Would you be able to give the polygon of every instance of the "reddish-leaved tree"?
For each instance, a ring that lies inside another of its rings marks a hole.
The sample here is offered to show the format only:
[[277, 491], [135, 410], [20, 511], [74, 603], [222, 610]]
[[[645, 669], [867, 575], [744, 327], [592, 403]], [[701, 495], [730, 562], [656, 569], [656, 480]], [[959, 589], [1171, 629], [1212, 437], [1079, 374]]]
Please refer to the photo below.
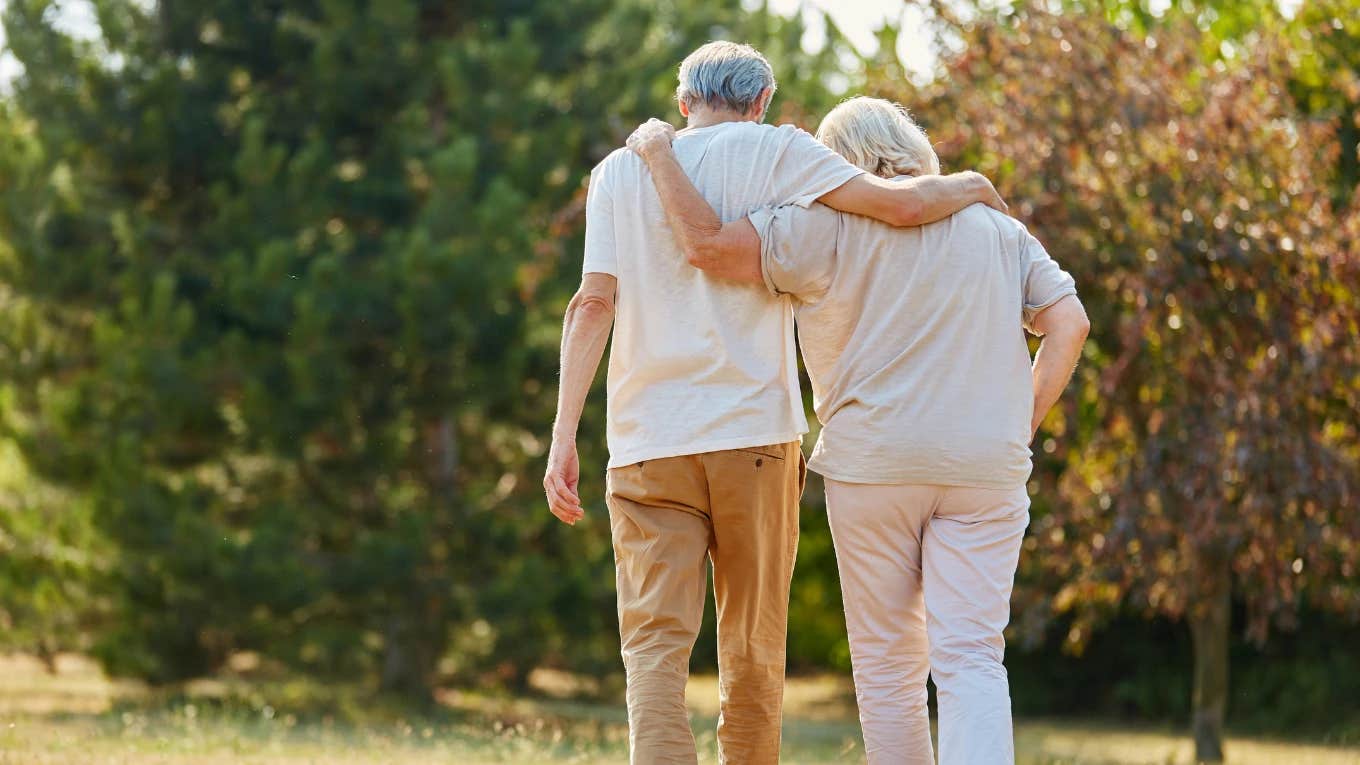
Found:
[[1360, 209], [1333, 209], [1329, 185], [1339, 166], [1338, 124], [1307, 119], [1290, 98], [1291, 42], [1284, 35], [1265, 31], [1223, 57], [1205, 58], [1200, 32], [1191, 22], [1167, 19], [1147, 33], [1120, 29], [1099, 12], [1055, 14], [1022, 5], [999, 16], [977, 11], [961, 23], [954, 3], [934, 6], [948, 48], [942, 76], [922, 87], [907, 85], [890, 64], [871, 71], [869, 92], [900, 100], [922, 119], [949, 165], [977, 168], [995, 179], [1016, 212], [1076, 277], [1094, 328], [1076, 383], [1035, 443], [1059, 469], [1035, 471], [1050, 512], [1037, 515], [1025, 556], [1057, 585], [1042, 605], [1070, 617], [1069, 644], [1078, 649], [1103, 615], [1120, 606], [1186, 620], [1194, 644], [1194, 730], [1198, 760], [1220, 761], [1227, 692], [1231, 603], [1245, 604], [1247, 634], [1264, 642], [1272, 626], [1287, 627], [1303, 603], [1360, 618], [1360, 443], [1357, 433], [1360, 376]]

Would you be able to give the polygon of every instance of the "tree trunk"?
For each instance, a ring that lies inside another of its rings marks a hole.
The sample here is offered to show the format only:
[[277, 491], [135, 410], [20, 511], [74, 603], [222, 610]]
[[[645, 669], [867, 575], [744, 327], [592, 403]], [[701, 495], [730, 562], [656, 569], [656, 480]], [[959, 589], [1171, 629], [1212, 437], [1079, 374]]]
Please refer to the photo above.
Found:
[[1229, 671], [1229, 647], [1231, 604], [1231, 585], [1226, 563], [1203, 567], [1198, 572], [1198, 598], [1188, 614], [1194, 647], [1193, 730], [1197, 763], [1219, 763], [1224, 761], [1223, 728], [1228, 697]]
[[433, 681], [439, 650], [433, 645], [426, 630], [420, 628], [408, 614], [398, 613], [389, 618], [384, 631], [384, 650], [380, 686], [380, 691], [396, 694], [416, 703], [427, 704], [433, 701]]
[[[408, 583], [405, 591], [395, 595], [388, 605], [393, 609], [384, 626], [384, 651], [380, 685], [381, 691], [398, 694], [417, 703], [433, 703], [438, 666], [448, 643], [448, 593], [447, 572], [444, 565], [431, 563], [428, 549], [412, 551], [423, 559], [413, 580]], [[423, 430], [422, 456], [425, 461], [426, 478], [433, 503], [444, 502], [452, 510], [430, 509], [436, 519], [443, 519], [446, 525], [457, 526], [456, 519], [449, 516], [458, 509], [457, 494], [458, 446], [456, 429], [451, 416], [447, 415], [428, 421]], [[465, 550], [455, 550], [456, 555], [465, 554]]]
[[46, 672], [50, 675], [54, 676], [58, 674], [57, 660], [57, 649], [54, 642], [45, 637], [38, 639], [34, 649], [37, 657], [42, 663]]

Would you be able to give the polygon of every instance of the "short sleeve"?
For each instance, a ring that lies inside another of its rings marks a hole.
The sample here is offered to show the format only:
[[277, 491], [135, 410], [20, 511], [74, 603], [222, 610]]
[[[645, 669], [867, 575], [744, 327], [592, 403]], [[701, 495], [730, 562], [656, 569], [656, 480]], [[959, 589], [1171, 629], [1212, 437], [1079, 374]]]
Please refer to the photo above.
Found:
[[792, 138], [781, 156], [773, 175], [776, 205], [791, 204], [806, 208], [823, 195], [838, 188], [864, 172], [805, 131], [789, 127], [793, 132]]
[[1064, 297], [1077, 294], [1074, 280], [1047, 252], [1041, 243], [1025, 229], [1021, 228], [1020, 241], [1023, 287], [1023, 319], [1025, 328], [1032, 330], [1031, 323], [1038, 313]]
[[791, 294], [803, 301], [814, 300], [827, 291], [835, 268], [836, 246], [840, 231], [841, 215], [831, 208], [818, 204], [806, 209], [793, 205], [757, 210], [748, 217], [761, 239], [761, 271], [766, 286], [774, 294]]
[[605, 164], [601, 163], [592, 171], [587, 192], [585, 237], [583, 273], [601, 273], [618, 276], [618, 268], [613, 200], [606, 176]]

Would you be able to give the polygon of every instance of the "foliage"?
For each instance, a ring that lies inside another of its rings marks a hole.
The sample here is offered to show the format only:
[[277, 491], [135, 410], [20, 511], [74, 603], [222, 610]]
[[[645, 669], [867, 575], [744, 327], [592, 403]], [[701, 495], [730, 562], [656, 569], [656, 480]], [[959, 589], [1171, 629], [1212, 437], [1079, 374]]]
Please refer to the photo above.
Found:
[[869, 87], [917, 107], [946, 157], [999, 179], [1003, 194], [1078, 280], [1094, 328], [1075, 387], [1037, 442], [1043, 450], [1034, 477], [1042, 505], [1025, 545], [1028, 567], [1020, 624], [1037, 640], [1052, 613], [1067, 614], [1068, 647], [1079, 651], [1102, 621], [1122, 608], [1189, 621], [1195, 633], [1197, 716], [1225, 702], [1230, 595], [1244, 604], [1247, 634], [1262, 643], [1273, 626], [1292, 627], [1305, 607], [1360, 618], [1360, 369], [1360, 207], [1339, 203], [1325, 180], [1345, 175], [1336, 119], [1313, 119], [1291, 94], [1302, 61], [1296, 41], [1278, 24], [1242, 37], [1221, 56], [1205, 56], [1195, 20], [1178, 13], [1139, 28], [1120, 28], [1098, 11], [1055, 14], [1029, 4], [959, 23], [946, 3], [934, 9], [955, 47], [943, 77], [918, 90], [878, 76]]
[[[1031, 650], [1008, 650], [1006, 660], [1015, 713], [1019, 716], [1094, 716], [1104, 719], [1143, 720], [1178, 725], [1191, 716], [1192, 640], [1183, 626], [1166, 619], [1148, 619], [1139, 610], [1129, 609], [1116, 615], [1090, 637], [1079, 656], [1063, 649], [1061, 641], [1051, 641]], [[1360, 639], [1360, 625], [1314, 610], [1302, 615], [1299, 630], [1274, 634], [1268, 644], [1260, 646], [1244, 636], [1234, 636], [1230, 646], [1233, 676], [1228, 718], [1231, 730], [1282, 736], [1325, 735], [1331, 740], [1360, 741], [1360, 656], [1352, 649]], [[1071, 616], [1060, 618], [1060, 628], [1070, 625]]]
[[1334, 173], [1330, 174], [1338, 205], [1350, 199], [1360, 182], [1360, 15], [1353, 0], [1315, 0], [1302, 6], [1292, 24], [1292, 35], [1299, 41], [1290, 59], [1295, 62], [1290, 79], [1290, 90], [1300, 108], [1313, 119], [1326, 120], [1335, 130], [1339, 149]]
[[[802, 54], [797, 21], [694, 1], [668, 5], [590, 0], [536, 4], [395, 2], [246, 3], [96, 2], [97, 36], [75, 40], [56, 28], [50, 2], [10, 3], [4, 16], [11, 49], [24, 67], [1, 119], [0, 278], [9, 290], [0, 341], [13, 404], [5, 425], [35, 473], [87, 501], [113, 548], [114, 617], [100, 629], [99, 654], [111, 669], [161, 681], [208, 673], [235, 650], [260, 650], [317, 673], [369, 673], [391, 689], [424, 696], [440, 668], [469, 679], [487, 671], [518, 684], [538, 661], [596, 670], [616, 664], [609, 545], [603, 525], [566, 531], [541, 510], [535, 475], [551, 410], [559, 313], [576, 279], [581, 185], [589, 169], [647, 114], [666, 113], [677, 61], [712, 35], [749, 38], [779, 62], [783, 103], [825, 110], [831, 97], [819, 84], [836, 51]], [[586, 453], [588, 469], [603, 466], [598, 436]]]
[[[0, 639], [5, 647], [52, 651], [93, 646], [110, 670], [165, 682], [212, 672], [232, 653], [253, 650], [311, 676], [356, 678], [423, 699], [434, 681], [522, 686], [538, 664], [603, 675], [619, 671], [603, 480], [603, 393], [593, 394], [581, 435], [589, 522], [566, 530], [544, 510], [536, 487], [552, 404], [560, 314], [578, 278], [583, 184], [590, 168], [647, 115], [679, 119], [670, 103], [676, 64], [694, 46], [715, 37], [749, 40], [769, 56], [781, 84], [770, 119], [810, 127], [860, 75], [834, 29], [823, 51], [804, 53], [800, 22], [729, 2], [572, 0], [543, 3], [324, 0], [288, 4], [97, 0], [95, 38], [77, 39], [58, 28], [51, 1], [13, 0], [4, 12], [9, 48], [25, 68], [0, 108], [0, 426]], [[1346, 0], [1320, 0], [1283, 19], [1270, 3], [1184, 2], [1157, 16], [1144, 1], [1072, 2], [973, 13], [968, 23], [949, 23], [950, 2], [935, 8], [948, 49], [939, 81], [913, 88], [896, 61], [869, 61], [868, 88], [910, 104], [955, 167], [984, 170], [1078, 280], [1096, 330], [1078, 380], [1038, 443], [1034, 524], [1020, 578], [1017, 667], [1067, 667], [1033, 689], [1033, 711], [1062, 709], [1083, 671], [1118, 678], [1120, 666], [1163, 646], [1163, 622], [1152, 622], [1127, 654], [1109, 650], [1103, 621], [1188, 615], [1205, 557], [1224, 555], [1252, 638], [1328, 610], [1340, 624], [1360, 620], [1357, 490], [1357, 217], [1354, 207], [1358, 35]], [[833, 558], [815, 480], [804, 503], [801, 554], [791, 606], [790, 665], [799, 670], [848, 666]], [[1254, 699], [1288, 691], [1304, 710], [1338, 706], [1303, 687], [1326, 676], [1302, 658], [1296, 684], [1251, 658], [1241, 686]], [[1158, 717], [1182, 704], [1129, 679], [1104, 707]], [[1080, 668], [1064, 665], [1047, 636], [1053, 631], [1087, 656]], [[712, 666], [711, 633], [696, 648], [696, 667]]]
[[29, 650], [53, 668], [58, 651], [85, 650], [89, 645], [89, 626], [104, 605], [101, 583], [107, 571], [107, 548], [92, 520], [88, 503], [36, 480], [27, 470], [15, 444], [0, 441], [0, 651]]

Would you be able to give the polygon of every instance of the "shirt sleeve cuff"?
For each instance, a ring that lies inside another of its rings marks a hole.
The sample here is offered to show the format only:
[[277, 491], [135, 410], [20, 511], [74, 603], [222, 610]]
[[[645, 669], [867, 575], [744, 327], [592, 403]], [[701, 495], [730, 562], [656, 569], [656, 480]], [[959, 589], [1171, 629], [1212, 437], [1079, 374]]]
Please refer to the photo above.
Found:
[[1057, 290], [1040, 303], [1033, 304], [1027, 303], [1023, 306], [1024, 324], [1028, 329], [1036, 316], [1045, 309], [1067, 296], [1075, 296], [1077, 292], [1074, 285], [1069, 284]]
[[775, 296], [786, 294], [776, 284], [774, 275], [771, 271], [772, 251], [773, 247], [771, 242], [772, 226], [775, 217], [772, 208], [763, 208], [750, 213], [748, 218], [760, 239], [760, 264], [762, 279], [768, 291]]
[[598, 263], [584, 262], [582, 270], [582, 275], [593, 273], [605, 274], [611, 276], [618, 277], [617, 268], [612, 265]]
[[843, 168], [838, 172], [828, 176], [824, 183], [814, 187], [809, 192], [790, 200], [788, 204], [793, 204], [803, 208], [808, 208], [822, 196], [838, 188], [866, 172], [852, 165]]

